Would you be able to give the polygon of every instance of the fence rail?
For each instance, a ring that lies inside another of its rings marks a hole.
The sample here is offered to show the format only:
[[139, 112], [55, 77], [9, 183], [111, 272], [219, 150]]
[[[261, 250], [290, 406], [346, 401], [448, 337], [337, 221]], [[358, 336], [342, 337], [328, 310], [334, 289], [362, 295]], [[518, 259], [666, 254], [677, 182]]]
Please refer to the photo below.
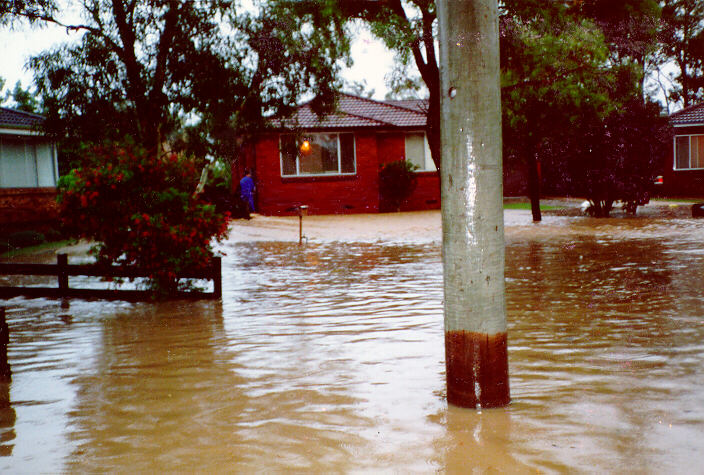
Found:
[[[57, 264], [4, 263], [0, 263], [0, 275], [57, 276], [58, 287], [40, 287], [0, 286], [0, 298], [9, 298], [19, 296], [34, 297], [98, 299], [139, 301], [153, 298], [153, 292], [145, 290], [70, 288], [68, 276], [122, 277], [131, 278], [148, 277], [148, 271], [132, 266], [113, 266], [77, 264], [68, 264], [68, 256], [64, 254], [57, 254]], [[201, 271], [192, 271], [179, 274], [178, 278], [213, 280], [213, 292], [189, 291], [180, 291], [175, 294], [174, 298], [193, 299], [218, 299], [222, 297], [221, 257], [213, 257], [209, 268]]]

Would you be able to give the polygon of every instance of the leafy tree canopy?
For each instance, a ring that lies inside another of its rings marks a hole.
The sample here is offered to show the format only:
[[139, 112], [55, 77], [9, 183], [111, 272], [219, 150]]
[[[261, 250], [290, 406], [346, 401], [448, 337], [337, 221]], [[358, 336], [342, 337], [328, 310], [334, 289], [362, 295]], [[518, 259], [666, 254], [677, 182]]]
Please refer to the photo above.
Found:
[[32, 113], [42, 113], [42, 106], [40, 98], [28, 88], [29, 89], [24, 89], [20, 81], [17, 81], [13, 89], [2, 94], [4, 87], [5, 80], [0, 77], [0, 96], [6, 106], [14, 109]]
[[669, 93], [669, 99], [681, 103], [686, 107], [704, 99], [704, 3], [699, 0], [664, 0], [663, 3], [660, 35], [661, 53], [663, 57], [662, 61], [672, 60], [676, 65], [677, 71], [672, 77], [674, 86]]
[[12, 24], [15, 20], [24, 19], [34, 22], [38, 20], [52, 16], [58, 9], [55, 0], [0, 0], [0, 25]]
[[[339, 86], [337, 73], [348, 54], [348, 44], [341, 35], [306, 27], [310, 16], [293, 16], [285, 8], [252, 11], [230, 1], [206, 0], [153, 2], [148, 0], [117, 2], [106, 0], [81, 0], [83, 23], [69, 26], [84, 33], [78, 43], [61, 45], [31, 59], [30, 64], [48, 115], [47, 128], [70, 150], [77, 150], [77, 144], [84, 141], [97, 142], [129, 136], [148, 149], [157, 150], [165, 144], [197, 152], [231, 156], [250, 131], [261, 127], [266, 114], [291, 110], [304, 94], [314, 94], [320, 110], [331, 102], [332, 90]], [[62, 20], [50, 15], [41, 20], [63, 24]]]

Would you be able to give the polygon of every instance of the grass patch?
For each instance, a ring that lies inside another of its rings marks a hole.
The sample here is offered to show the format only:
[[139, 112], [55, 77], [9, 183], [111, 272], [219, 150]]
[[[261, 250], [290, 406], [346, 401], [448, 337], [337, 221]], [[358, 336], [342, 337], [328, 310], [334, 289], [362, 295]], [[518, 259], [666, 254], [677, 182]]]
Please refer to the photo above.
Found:
[[[504, 203], [503, 208], [505, 210], [531, 210], [531, 204], [528, 202], [511, 202], [509, 203]], [[544, 205], [540, 204], [540, 209], [544, 211], [547, 210], [552, 210], [561, 208], [562, 207], [548, 205]]]
[[32, 246], [8, 250], [0, 249], [0, 257], [7, 258], [31, 254], [43, 251], [49, 249], [56, 249], [75, 243], [75, 240], [66, 239], [66, 240], [47, 242]]
[[653, 201], [659, 201], [677, 204], [692, 204], [704, 201], [704, 198], [671, 198], [665, 197], [661, 198], [659, 197], [655, 197], [650, 199]]

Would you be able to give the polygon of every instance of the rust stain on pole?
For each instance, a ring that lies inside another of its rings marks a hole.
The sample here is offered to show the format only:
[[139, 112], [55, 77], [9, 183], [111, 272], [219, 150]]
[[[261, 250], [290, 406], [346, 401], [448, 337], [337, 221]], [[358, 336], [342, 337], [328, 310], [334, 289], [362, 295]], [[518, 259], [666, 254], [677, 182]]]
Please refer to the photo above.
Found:
[[447, 398], [449, 403], [460, 407], [473, 408], [479, 407], [484, 408], [501, 407], [510, 404], [510, 394], [508, 380], [508, 368], [507, 337], [506, 333], [491, 335], [465, 331], [449, 331], [445, 333], [446, 364], [447, 380]]

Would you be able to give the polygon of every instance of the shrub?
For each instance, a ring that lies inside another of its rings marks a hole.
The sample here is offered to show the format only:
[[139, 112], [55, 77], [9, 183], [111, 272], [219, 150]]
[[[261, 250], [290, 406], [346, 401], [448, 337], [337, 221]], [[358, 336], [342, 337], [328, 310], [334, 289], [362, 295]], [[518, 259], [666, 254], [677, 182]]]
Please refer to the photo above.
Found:
[[83, 168], [75, 169], [60, 179], [58, 200], [63, 223], [74, 236], [97, 242], [90, 250], [99, 264], [114, 264], [135, 265], [147, 271], [149, 287], [159, 295], [165, 296], [192, 286], [187, 282], [180, 282], [176, 275], [187, 270], [202, 270], [208, 266], [213, 255], [211, 242], [226, 237], [229, 214], [219, 212], [200, 195], [196, 196], [194, 192], [200, 173], [198, 165], [194, 159], [173, 154], [158, 157], [132, 144], [113, 144], [89, 149]]
[[47, 241], [45, 235], [39, 232], [29, 230], [27, 231], [21, 231], [10, 234], [7, 238], [8, 245], [15, 248], [20, 248], [39, 245]]
[[382, 166], [379, 173], [379, 187], [381, 198], [381, 204], [382, 210], [388, 210], [399, 211], [401, 205], [413, 192], [417, 184], [417, 178], [415, 171], [418, 167], [407, 161], [402, 159], [397, 161], [387, 163]]

